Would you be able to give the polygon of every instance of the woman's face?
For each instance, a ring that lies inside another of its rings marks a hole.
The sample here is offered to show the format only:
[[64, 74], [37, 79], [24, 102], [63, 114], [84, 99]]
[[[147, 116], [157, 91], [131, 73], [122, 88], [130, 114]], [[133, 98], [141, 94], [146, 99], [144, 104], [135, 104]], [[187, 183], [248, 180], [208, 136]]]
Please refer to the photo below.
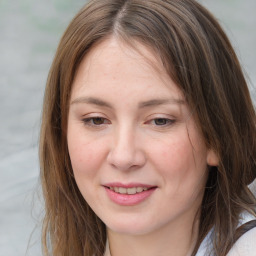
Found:
[[67, 135], [69, 152], [76, 182], [84, 198], [94, 211], [110, 230], [121, 233], [132, 234], [145, 234], [177, 225], [193, 222], [196, 213], [201, 203], [208, 174], [207, 169], [207, 164], [213, 164], [215, 160], [213, 151], [207, 149], [201, 134], [195, 123], [192, 112], [187, 105], [181, 92], [176, 85], [166, 73], [161, 62], [157, 60], [152, 52], [138, 43], [139, 52], [132, 49], [112, 37], [95, 46], [83, 60], [79, 67], [72, 87]]

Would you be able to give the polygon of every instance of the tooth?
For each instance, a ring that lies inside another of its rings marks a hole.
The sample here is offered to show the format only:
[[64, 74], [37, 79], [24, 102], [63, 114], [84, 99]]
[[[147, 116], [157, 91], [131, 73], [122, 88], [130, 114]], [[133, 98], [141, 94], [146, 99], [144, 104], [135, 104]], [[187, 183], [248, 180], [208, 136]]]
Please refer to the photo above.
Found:
[[143, 191], [143, 188], [141, 187], [137, 187], [136, 190], [137, 193], [139, 193]]
[[125, 188], [119, 187], [119, 193], [124, 194], [128, 193], [127, 192], [127, 189]]
[[133, 188], [129, 188], [127, 189], [127, 193], [131, 195], [132, 194], [136, 194], [136, 188], [135, 187]]
[[132, 194], [140, 193], [149, 189], [150, 188], [136, 187], [129, 188], [117, 187], [110, 187], [109, 186], [110, 190], [117, 192], [116, 193], [125, 194], [134, 195]]

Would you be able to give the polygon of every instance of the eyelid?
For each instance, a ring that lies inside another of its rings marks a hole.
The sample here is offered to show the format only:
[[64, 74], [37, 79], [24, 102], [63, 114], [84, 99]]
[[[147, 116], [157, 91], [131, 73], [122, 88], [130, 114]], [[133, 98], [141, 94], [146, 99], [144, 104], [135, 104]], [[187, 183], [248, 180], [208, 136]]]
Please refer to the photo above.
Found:
[[[98, 128], [99, 128], [106, 125], [111, 124], [110, 120], [102, 114], [98, 113], [92, 113], [84, 115], [83, 116], [83, 117], [81, 121], [82, 121], [84, 125], [93, 127]], [[91, 122], [96, 119], [102, 119], [103, 121], [103, 123], [101, 124], [95, 124]]]
[[92, 118], [90, 119], [96, 118], [109, 119], [105, 114], [98, 112], [89, 112], [91, 113], [84, 114], [80, 117], [83, 119], [88, 119]]
[[[173, 125], [176, 121], [177, 119], [174, 117], [169, 115], [163, 114], [153, 114], [148, 117], [146, 122], [145, 123], [145, 124], [149, 124], [160, 127], [164, 127]], [[155, 122], [157, 120], [161, 120], [159, 119], [166, 120], [166, 124], [159, 125], [152, 123]]]
[[147, 119], [147, 120], [160, 119], [166, 119], [173, 120], [178, 119], [174, 116], [169, 114], [152, 114], [148, 116]]
[[154, 122], [161, 120], [165, 120], [167, 122], [164, 124], [160, 124], [162, 125], [159, 124], [155, 124], [157, 123], [153, 124], [156, 126], [164, 126], [173, 125], [171, 124], [175, 123], [176, 120], [167, 118], [155, 118], [150, 120], [149, 119], [149, 123]]
[[[82, 121], [89, 120], [100, 119], [105, 120], [109, 120], [107, 118], [96, 116], [98, 117], [90, 117], [81, 119], [84, 120]], [[109, 121], [109, 123], [110, 123], [110, 122]]]

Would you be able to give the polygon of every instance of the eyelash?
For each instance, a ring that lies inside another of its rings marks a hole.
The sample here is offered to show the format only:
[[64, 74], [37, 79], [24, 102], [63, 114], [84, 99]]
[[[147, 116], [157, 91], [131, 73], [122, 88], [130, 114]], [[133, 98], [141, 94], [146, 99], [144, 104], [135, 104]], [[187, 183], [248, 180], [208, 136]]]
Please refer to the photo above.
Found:
[[[97, 127], [107, 124], [110, 124], [110, 121], [109, 121], [105, 118], [101, 117], [89, 117], [91, 118], [86, 118], [82, 120], [85, 125], [90, 126]], [[97, 124], [96, 125], [95, 120], [96, 122], [100, 120], [104, 122], [103, 123]], [[105, 121], [107, 121], [109, 122], [105, 123]]]
[[[82, 120], [83, 122], [86, 126], [96, 127], [100, 128], [99, 127], [107, 124], [111, 124], [111, 123], [108, 119], [101, 117], [89, 117], [91, 118], [86, 118]], [[150, 124], [161, 127], [165, 127], [173, 125], [175, 122], [175, 120], [174, 119], [162, 118], [155, 118], [146, 122], [146, 124]], [[158, 124], [156, 123], [160, 121], [161, 124]], [[97, 124], [97, 121], [101, 121], [101, 122]]]
[[[173, 125], [175, 122], [175, 120], [174, 119], [162, 118], [155, 118], [151, 120], [147, 123], [151, 123], [154, 122], [154, 125], [164, 127]], [[160, 123], [161, 123], [163, 124], [157, 124], [159, 125], [155, 124], [158, 123], [155, 121], [160, 121]], [[164, 123], [162, 123], [163, 121]]]

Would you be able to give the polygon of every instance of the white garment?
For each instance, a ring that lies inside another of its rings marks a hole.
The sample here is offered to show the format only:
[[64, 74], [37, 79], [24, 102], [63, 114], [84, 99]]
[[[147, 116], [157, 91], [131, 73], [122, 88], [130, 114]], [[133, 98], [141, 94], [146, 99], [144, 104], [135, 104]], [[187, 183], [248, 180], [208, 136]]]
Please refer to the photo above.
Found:
[[[256, 228], [253, 228], [245, 233], [243, 236], [241, 236], [233, 246], [227, 255], [228, 256], [256, 256]], [[196, 256], [212, 256], [214, 255], [210, 253], [211, 248], [212, 250], [212, 245], [211, 238], [212, 230], [205, 238], [200, 246]], [[255, 219], [255, 217], [247, 213], [248, 214], [245, 213], [241, 214], [241, 215], [238, 227], [244, 224], [245, 223]]]
[[[235, 244], [233, 246], [227, 256], [256, 256], [256, 227], [246, 232], [243, 236], [239, 238]], [[211, 240], [212, 231], [210, 231], [201, 244], [196, 255], [197, 256], [214, 256], [211, 252], [212, 246], [212, 238]], [[245, 223], [255, 219], [255, 217], [249, 214], [247, 214], [243, 213], [242, 215], [241, 213], [240, 221], [238, 227]], [[106, 250], [104, 256], [111, 256], [108, 243], [106, 245]]]

